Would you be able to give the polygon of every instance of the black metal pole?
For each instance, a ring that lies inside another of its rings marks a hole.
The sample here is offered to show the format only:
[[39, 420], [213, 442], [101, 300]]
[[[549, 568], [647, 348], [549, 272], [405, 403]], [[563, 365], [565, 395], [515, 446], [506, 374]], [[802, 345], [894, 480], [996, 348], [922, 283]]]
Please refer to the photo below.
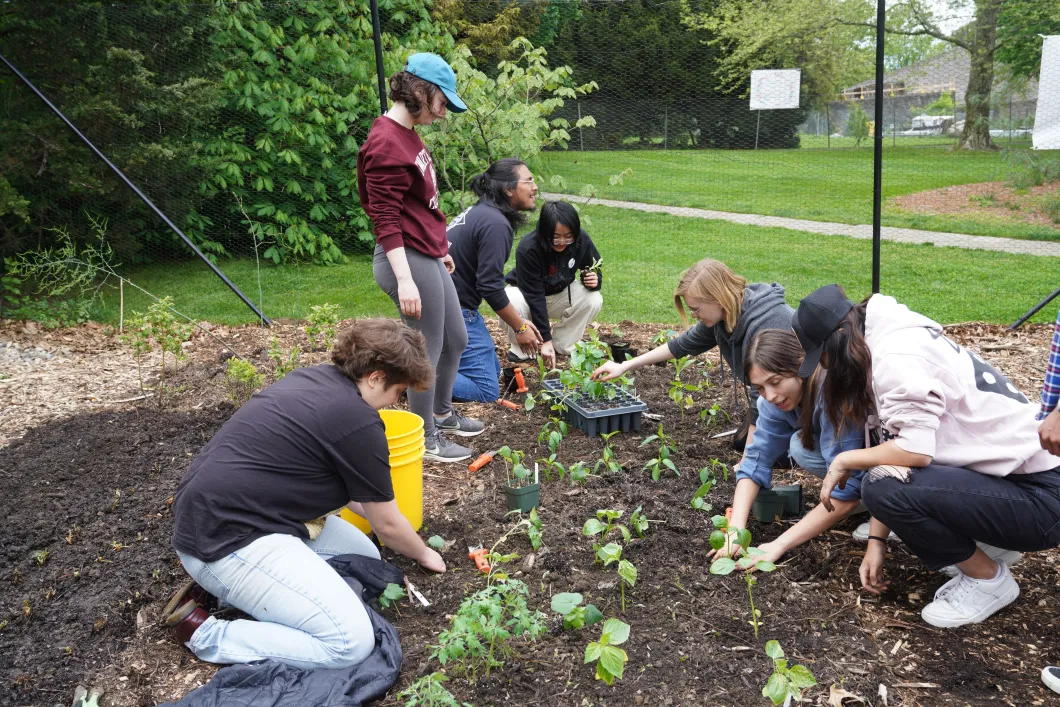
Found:
[[1060, 288], [1055, 290], [1048, 296], [1042, 300], [1033, 308], [1024, 315], [1013, 324], [1010, 329], [1015, 330], [1038, 312], [1054, 299], [1060, 295]]
[[260, 319], [264, 324], [272, 326], [271, 320], [262, 313], [202, 252], [123, 172], [118, 168], [25, 76], [5, 57], [0, 53], [0, 60], [48, 106], [148, 207], [175, 233], [181, 238], [184, 242]]
[[872, 247], [872, 290], [874, 294], [880, 292], [881, 224], [882, 172], [883, 134], [882, 126], [883, 120], [884, 64], [885, 55], [884, 48], [886, 0], [877, 0], [876, 72], [875, 79], [874, 132], [874, 156], [873, 171], [874, 175], [873, 196]]
[[378, 0], [370, 0], [370, 6], [376, 62], [378, 86], [380, 105], [380, 113], [385, 114], [388, 109], [387, 100], [386, 79], [383, 62], [380, 17], [379, 13]]

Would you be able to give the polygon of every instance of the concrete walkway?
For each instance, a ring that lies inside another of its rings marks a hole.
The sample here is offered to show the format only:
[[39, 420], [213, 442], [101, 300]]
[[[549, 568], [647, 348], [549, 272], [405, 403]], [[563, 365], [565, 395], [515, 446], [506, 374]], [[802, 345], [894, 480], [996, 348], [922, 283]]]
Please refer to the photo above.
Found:
[[[855, 225], [771, 216], [727, 212], [688, 207], [680, 207], [596, 198], [592, 200], [592, 204], [655, 213], [665, 213], [681, 217], [723, 220], [747, 225], [775, 227], [834, 236], [842, 236], [872, 240], [872, 225]], [[885, 226], [881, 228], [881, 238], [887, 241], [944, 246], [1042, 256], [1060, 257], [1060, 242], [1023, 240], [921, 230]], [[552, 193], [543, 193], [538, 196], [552, 201], [562, 199], [577, 203], [586, 201], [586, 197]]]

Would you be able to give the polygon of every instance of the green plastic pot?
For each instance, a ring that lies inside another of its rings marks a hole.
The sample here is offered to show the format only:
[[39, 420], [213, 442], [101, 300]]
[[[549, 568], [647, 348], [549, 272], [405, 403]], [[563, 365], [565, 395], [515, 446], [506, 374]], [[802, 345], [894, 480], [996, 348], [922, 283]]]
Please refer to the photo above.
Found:
[[516, 511], [527, 512], [539, 506], [540, 484], [536, 483], [520, 487], [512, 487], [507, 485], [503, 486], [509, 511]]
[[803, 514], [803, 490], [801, 484], [794, 484], [785, 486], [774, 486], [772, 491], [781, 496], [785, 502], [785, 516], [792, 517], [801, 517]]
[[775, 519], [784, 517], [785, 505], [785, 499], [778, 495], [773, 495], [770, 491], [762, 490], [754, 502], [752, 508], [752, 515], [757, 521], [766, 523], [773, 522]]

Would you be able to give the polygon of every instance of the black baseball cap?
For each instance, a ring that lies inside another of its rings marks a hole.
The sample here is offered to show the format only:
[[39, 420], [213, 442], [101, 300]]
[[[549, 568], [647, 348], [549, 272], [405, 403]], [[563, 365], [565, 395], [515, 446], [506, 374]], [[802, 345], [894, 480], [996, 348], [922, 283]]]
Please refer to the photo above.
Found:
[[801, 300], [792, 317], [791, 325], [806, 354], [799, 371], [800, 377], [805, 378], [810, 376], [819, 363], [825, 341], [831, 333], [835, 331], [842, 320], [854, 306], [853, 302], [847, 298], [839, 285], [831, 284], [817, 289]]

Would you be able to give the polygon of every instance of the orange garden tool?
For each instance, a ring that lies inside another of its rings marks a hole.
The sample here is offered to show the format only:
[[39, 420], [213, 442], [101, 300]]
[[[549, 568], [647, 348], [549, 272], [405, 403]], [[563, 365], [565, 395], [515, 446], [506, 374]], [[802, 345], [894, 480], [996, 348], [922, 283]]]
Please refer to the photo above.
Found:
[[526, 384], [521, 368], [515, 366], [514, 371], [514, 379], [517, 386], [516, 392], [521, 394], [529, 392], [529, 390]]
[[498, 450], [492, 450], [483, 454], [473, 461], [468, 467], [469, 471], [473, 473], [476, 472], [482, 468], [492, 460], [496, 454]]
[[500, 397], [497, 401], [498, 404], [503, 406], [509, 409], [517, 411], [520, 410], [520, 406], [512, 401], [506, 400]]
[[469, 558], [474, 561], [478, 570], [483, 573], [489, 573], [490, 569], [491, 569], [487, 559], [488, 550], [482, 547], [476, 547], [468, 546]]

